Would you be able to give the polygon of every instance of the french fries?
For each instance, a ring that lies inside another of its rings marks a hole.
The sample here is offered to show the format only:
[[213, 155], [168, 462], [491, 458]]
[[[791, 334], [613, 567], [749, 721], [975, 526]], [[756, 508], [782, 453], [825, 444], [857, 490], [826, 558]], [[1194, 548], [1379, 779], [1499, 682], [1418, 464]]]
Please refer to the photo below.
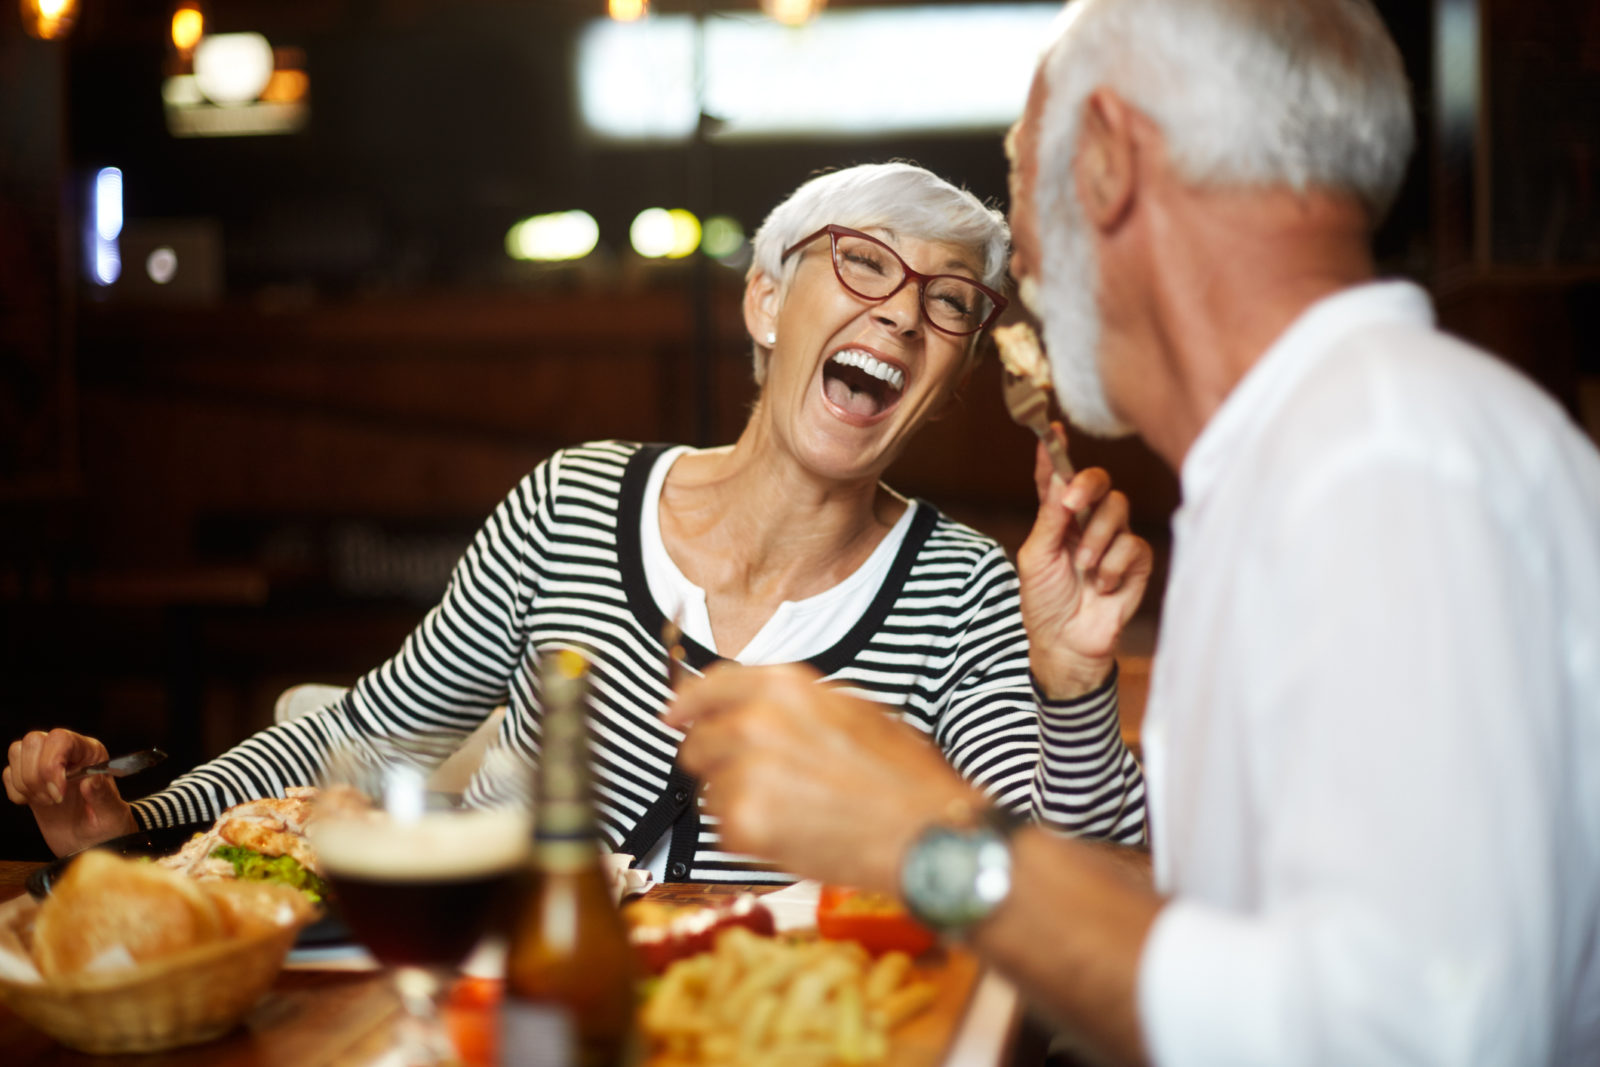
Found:
[[760, 936], [738, 926], [721, 933], [712, 950], [670, 965], [641, 1008], [640, 1024], [660, 1067], [821, 1067], [878, 1063], [887, 1056], [890, 1031], [932, 1004], [937, 988], [930, 982], [918, 978], [906, 953], [888, 952], [875, 961], [857, 943], [824, 941], [795, 942]]

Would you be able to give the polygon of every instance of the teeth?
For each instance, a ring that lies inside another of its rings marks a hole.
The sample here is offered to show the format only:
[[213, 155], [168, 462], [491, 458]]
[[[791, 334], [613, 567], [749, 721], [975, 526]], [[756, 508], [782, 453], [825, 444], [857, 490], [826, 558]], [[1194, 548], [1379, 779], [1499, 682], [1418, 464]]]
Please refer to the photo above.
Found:
[[868, 353], [857, 350], [843, 350], [833, 356], [832, 361], [842, 365], [856, 367], [870, 375], [887, 383], [897, 391], [903, 390], [905, 379], [904, 372], [874, 357]]

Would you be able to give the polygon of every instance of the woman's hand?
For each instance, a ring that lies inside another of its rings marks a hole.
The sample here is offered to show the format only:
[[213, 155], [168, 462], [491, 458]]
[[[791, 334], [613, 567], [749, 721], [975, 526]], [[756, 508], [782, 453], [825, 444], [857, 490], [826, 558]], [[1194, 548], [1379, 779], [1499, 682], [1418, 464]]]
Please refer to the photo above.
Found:
[[68, 784], [65, 776], [73, 770], [107, 760], [110, 756], [101, 741], [62, 728], [47, 732], [33, 731], [10, 745], [3, 780], [8, 798], [14, 803], [29, 805], [48, 845], [58, 857], [137, 829], [130, 805], [122, 799], [112, 776], [94, 774]]
[[[1055, 475], [1043, 443], [1036, 450], [1035, 482], [1041, 504], [1036, 523], [1018, 555], [1022, 611], [1030, 642], [1030, 667], [1045, 696], [1058, 700], [1079, 697], [1102, 685], [1113, 668], [1118, 638], [1141, 601], [1152, 571], [1153, 557], [1149, 544], [1129, 531], [1129, 504], [1123, 493], [1112, 490], [1109, 474], [1098, 468], [1081, 471], [1066, 485]], [[1054, 430], [1064, 440], [1064, 429], [1056, 423]]]

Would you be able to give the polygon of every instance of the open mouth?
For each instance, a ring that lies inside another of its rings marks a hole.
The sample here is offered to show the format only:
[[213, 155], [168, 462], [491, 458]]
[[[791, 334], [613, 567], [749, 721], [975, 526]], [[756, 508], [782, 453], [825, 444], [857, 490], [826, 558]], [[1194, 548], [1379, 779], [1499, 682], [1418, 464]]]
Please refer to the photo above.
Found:
[[823, 367], [823, 391], [828, 400], [845, 414], [868, 420], [885, 414], [899, 403], [906, 380], [905, 371], [861, 349], [843, 349], [834, 354]]

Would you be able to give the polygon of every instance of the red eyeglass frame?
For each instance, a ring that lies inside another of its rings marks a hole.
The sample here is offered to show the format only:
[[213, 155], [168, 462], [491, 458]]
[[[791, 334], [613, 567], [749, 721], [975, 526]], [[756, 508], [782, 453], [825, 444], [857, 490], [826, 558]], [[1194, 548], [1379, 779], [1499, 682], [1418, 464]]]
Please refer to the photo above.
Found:
[[[898, 253], [883, 240], [865, 232], [831, 223], [787, 248], [780, 257], [780, 263], [825, 234], [830, 238], [830, 259], [836, 278], [843, 287], [861, 299], [877, 303], [890, 299], [914, 279], [918, 283], [919, 306], [929, 327], [949, 336], [966, 337], [979, 333], [993, 323], [1003, 312], [1008, 305], [1007, 299], [976, 280], [963, 275], [945, 274], [924, 274], [911, 268]], [[902, 280], [893, 290], [879, 298], [861, 293], [846, 282], [839, 268], [837, 242], [840, 235], [864, 239], [880, 246], [899, 262], [904, 273]], [[991, 299], [993, 307], [981, 324], [969, 331], [955, 331], [935, 323], [925, 307], [927, 283], [940, 278], [948, 278], [971, 284]]]

